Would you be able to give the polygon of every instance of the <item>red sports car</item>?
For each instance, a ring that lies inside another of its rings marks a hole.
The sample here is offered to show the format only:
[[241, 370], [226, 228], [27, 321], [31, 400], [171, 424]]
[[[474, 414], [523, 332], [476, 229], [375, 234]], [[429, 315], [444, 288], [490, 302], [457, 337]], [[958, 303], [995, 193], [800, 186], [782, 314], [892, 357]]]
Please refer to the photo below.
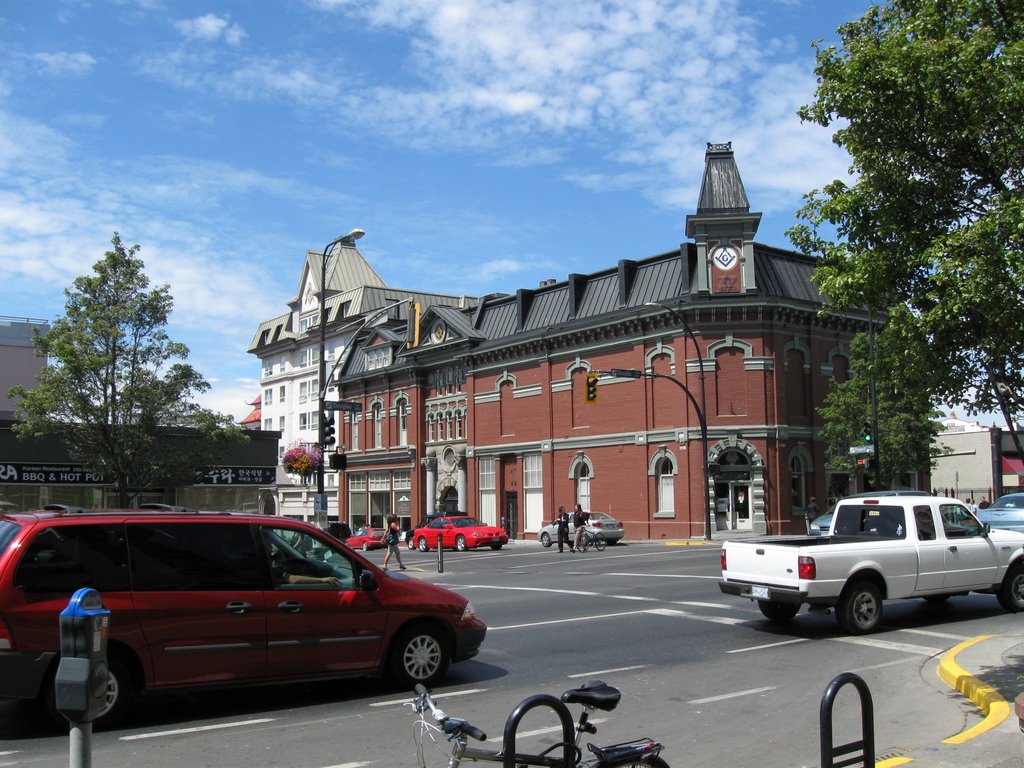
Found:
[[469, 517], [441, 517], [433, 520], [425, 526], [415, 529], [411, 535], [416, 547], [423, 552], [440, 545], [446, 548], [453, 548], [459, 551], [486, 546], [498, 551], [508, 540], [508, 535], [502, 528], [484, 524], [480, 520]]
[[343, 543], [354, 549], [358, 548], [364, 551], [383, 548], [382, 539], [385, 533], [385, 529], [381, 528], [361, 527]]

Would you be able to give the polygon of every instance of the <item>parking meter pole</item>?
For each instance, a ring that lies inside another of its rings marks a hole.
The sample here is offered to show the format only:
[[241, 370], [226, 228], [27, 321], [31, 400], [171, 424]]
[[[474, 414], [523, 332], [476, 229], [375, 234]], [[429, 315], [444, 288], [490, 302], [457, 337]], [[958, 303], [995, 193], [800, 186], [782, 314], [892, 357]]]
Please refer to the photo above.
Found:
[[438, 537], [437, 558], [437, 563], [438, 573], [443, 573], [444, 571], [443, 558], [444, 560], [444, 550], [442, 545], [440, 536]]
[[108, 676], [106, 650], [110, 611], [104, 607], [99, 593], [92, 589], [85, 588], [77, 590], [59, 617], [60, 648], [61, 656], [54, 683], [56, 708], [70, 721], [69, 742], [70, 768], [91, 768], [92, 734], [92, 722], [102, 710], [106, 699]]
[[69, 734], [69, 768], [91, 768], [92, 764], [91, 756], [92, 752], [92, 722], [88, 722], [80, 724], [72, 724]]

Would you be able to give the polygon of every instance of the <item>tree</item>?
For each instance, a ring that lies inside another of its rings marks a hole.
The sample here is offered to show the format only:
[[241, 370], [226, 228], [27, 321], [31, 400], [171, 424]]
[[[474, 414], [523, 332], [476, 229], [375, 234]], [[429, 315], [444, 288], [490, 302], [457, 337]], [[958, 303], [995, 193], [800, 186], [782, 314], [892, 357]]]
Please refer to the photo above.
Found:
[[[806, 221], [789, 232], [798, 248], [822, 256], [813, 280], [837, 307], [865, 306], [877, 311], [903, 305], [909, 311], [900, 319], [906, 333], [925, 340], [928, 381], [943, 403], [964, 403], [971, 414], [1000, 409], [1020, 451], [1015, 425], [1024, 395], [1024, 229], [1024, 4], [1003, 0], [892, 0], [881, 7], [873, 7], [860, 19], [840, 27], [841, 47], [817, 48], [817, 98], [799, 111], [801, 118], [828, 127], [838, 122], [833, 141], [850, 152], [855, 182], [835, 181], [807, 195], [800, 216]], [[829, 223], [839, 236], [832, 242], [821, 233]]]
[[819, 409], [824, 421], [823, 432], [833, 469], [855, 472], [854, 456], [849, 455], [850, 446], [863, 444], [861, 426], [866, 423], [871, 426], [872, 440], [877, 443], [880, 465], [874, 473], [875, 488], [886, 488], [901, 484], [902, 478], [909, 473], [930, 474], [936, 452], [934, 438], [942, 428], [941, 413], [935, 408], [934, 397], [922, 372], [921, 341], [913, 337], [914, 328], [903, 323], [904, 309], [897, 308], [889, 316], [886, 323], [872, 340], [868, 334], [859, 334], [851, 343], [852, 358], [851, 377], [843, 382], [834, 382], [823, 407]]
[[49, 359], [34, 388], [13, 387], [8, 396], [18, 401], [20, 421], [14, 428], [20, 437], [57, 436], [83, 465], [115, 483], [119, 506], [128, 507], [133, 493], [157, 484], [193, 483], [195, 471], [213, 463], [233, 445], [245, 439], [243, 431], [226, 417], [198, 407], [190, 399], [210, 386], [198, 372], [186, 363], [188, 347], [170, 340], [164, 330], [174, 302], [166, 285], [150, 290], [137, 244], [126, 249], [115, 231], [112, 239], [113, 249], [94, 265], [94, 275], [78, 277], [66, 291], [65, 317], [58, 318], [45, 334], [37, 334], [34, 341], [37, 352]]

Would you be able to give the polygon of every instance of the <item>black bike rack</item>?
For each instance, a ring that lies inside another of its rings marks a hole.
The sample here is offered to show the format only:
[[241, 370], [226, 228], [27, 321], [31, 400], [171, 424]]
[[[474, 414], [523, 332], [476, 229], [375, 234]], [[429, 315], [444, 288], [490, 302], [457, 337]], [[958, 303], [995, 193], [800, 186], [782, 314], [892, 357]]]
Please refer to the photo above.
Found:
[[[851, 672], [844, 672], [833, 679], [826, 688], [821, 700], [819, 712], [819, 729], [821, 768], [841, 768], [845, 766], [862, 765], [866, 768], [875, 768], [875, 749], [873, 719], [873, 704], [869, 688], [863, 679]], [[853, 684], [860, 695], [861, 713], [861, 740], [837, 746], [833, 744], [832, 714], [835, 697], [843, 686]]]
[[[501, 757], [503, 768], [514, 768], [524, 760], [532, 765], [558, 764], [571, 768], [577, 765], [575, 750], [575, 724], [571, 714], [565, 704], [557, 698], [548, 694], [538, 694], [523, 700], [510, 714], [505, 724]], [[540, 707], [547, 707], [555, 711], [561, 723], [563, 734], [562, 738], [563, 756], [560, 763], [550, 758], [546, 760], [542, 756], [524, 755], [517, 755], [515, 746], [518, 726], [523, 717], [531, 710]]]

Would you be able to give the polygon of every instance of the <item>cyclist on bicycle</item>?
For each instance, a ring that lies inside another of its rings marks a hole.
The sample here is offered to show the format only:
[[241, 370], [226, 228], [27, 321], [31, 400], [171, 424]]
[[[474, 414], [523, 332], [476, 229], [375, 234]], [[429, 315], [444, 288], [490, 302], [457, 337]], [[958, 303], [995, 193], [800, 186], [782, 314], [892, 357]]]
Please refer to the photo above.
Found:
[[576, 504], [572, 518], [575, 532], [574, 539], [574, 550], [577, 552], [581, 551], [580, 546], [584, 531], [590, 517], [590, 513], [583, 510], [580, 504]]

